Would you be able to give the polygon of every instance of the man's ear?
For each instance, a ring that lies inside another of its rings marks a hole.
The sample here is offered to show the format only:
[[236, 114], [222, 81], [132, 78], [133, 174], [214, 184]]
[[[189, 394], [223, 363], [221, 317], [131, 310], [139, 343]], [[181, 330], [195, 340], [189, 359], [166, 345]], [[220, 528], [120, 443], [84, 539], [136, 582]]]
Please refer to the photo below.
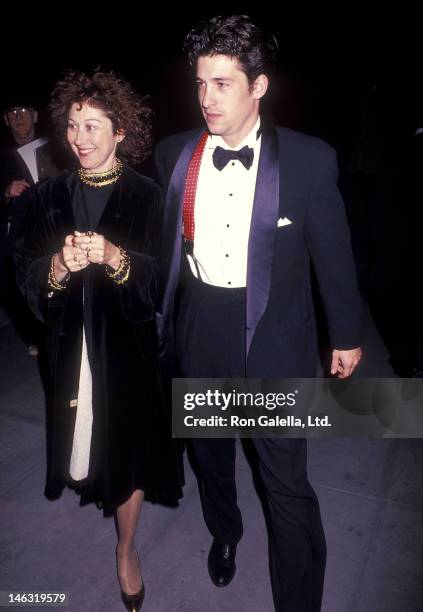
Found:
[[34, 124], [36, 124], [38, 120], [38, 112], [36, 110], [32, 110], [32, 119]]
[[4, 112], [3, 117], [4, 121], [6, 125], [6, 126], [10, 128], [10, 126], [7, 116], [6, 112], [5, 114]]
[[269, 85], [268, 77], [264, 74], [260, 74], [255, 80], [253, 84], [252, 90], [253, 94], [256, 99], [261, 99], [265, 94], [268, 88], [268, 83]]

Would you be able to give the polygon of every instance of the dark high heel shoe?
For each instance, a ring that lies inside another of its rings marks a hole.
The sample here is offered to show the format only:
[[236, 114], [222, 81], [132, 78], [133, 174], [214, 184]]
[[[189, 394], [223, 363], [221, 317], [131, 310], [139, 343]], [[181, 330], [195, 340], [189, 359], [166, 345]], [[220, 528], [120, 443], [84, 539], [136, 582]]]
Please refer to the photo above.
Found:
[[[145, 587], [143, 582], [141, 588], [141, 589], [134, 594], [129, 595], [121, 589], [121, 597], [124, 604], [128, 612], [139, 612], [143, 603], [145, 595]], [[139, 560], [138, 551], [134, 548], [137, 558], [137, 564], [139, 569]]]
[[139, 612], [143, 603], [145, 595], [145, 587], [143, 583], [140, 591], [132, 595], [128, 595], [126, 592], [121, 591], [122, 600], [128, 612]]

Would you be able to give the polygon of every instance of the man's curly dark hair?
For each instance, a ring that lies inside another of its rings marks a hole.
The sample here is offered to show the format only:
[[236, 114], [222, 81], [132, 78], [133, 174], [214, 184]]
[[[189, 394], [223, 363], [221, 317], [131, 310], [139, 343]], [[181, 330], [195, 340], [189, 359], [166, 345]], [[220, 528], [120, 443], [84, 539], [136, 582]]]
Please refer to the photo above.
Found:
[[183, 49], [188, 56], [190, 65], [194, 65], [199, 57], [219, 54], [237, 58], [241, 68], [245, 73], [250, 84], [261, 74], [268, 74], [273, 68], [276, 63], [277, 55], [277, 42], [274, 36], [266, 31], [258, 24], [254, 23], [249, 16], [237, 14], [228, 16], [219, 15], [200, 21], [185, 37]]
[[57, 82], [53, 91], [50, 106], [51, 118], [61, 138], [66, 142], [66, 134], [69, 111], [73, 103], [86, 103], [95, 108], [102, 110], [112, 123], [114, 133], [121, 131], [125, 133], [125, 138], [119, 143], [117, 152], [119, 157], [124, 161], [136, 164], [144, 160], [151, 153], [151, 120], [152, 112], [146, 98], [135, 92], [127, 81], [113, 72], [104, 72], [96, 71], [90, 76], [82, 72], [67, 70], [61, 80]]

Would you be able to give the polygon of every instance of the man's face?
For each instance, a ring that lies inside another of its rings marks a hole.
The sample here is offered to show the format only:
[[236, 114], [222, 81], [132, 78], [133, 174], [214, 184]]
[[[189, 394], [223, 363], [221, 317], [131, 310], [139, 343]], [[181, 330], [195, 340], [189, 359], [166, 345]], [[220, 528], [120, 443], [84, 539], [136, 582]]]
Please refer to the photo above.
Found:
[[235, 147], [248, 135], [257, 120], [259, 109], [259, 101], [267, 89], [267, 79], [266, 75], [261, 75], [250, 85], [245, 73], [241, 69], [237, 59], [223, 55], [199, 56], [196, 67], [196, 77], [199, 103], [210, 133], [221, 136], [229, 146]]
[[11, 130], [13, 137], [18, 143], [23, 144], [30, 142], [34, 137], [34, 125], [37, 120], [37, 113], [33, 108], [16, 106], [10, 108], [5, 112], [4, 117], [5, 122]]

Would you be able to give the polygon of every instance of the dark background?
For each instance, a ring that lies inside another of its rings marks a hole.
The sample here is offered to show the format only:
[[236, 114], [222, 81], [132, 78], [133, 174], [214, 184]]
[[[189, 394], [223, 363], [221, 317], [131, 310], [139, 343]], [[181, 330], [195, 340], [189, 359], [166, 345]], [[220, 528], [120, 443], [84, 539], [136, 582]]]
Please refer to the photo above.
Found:
[[[41, 128], [48, 129], [47, 113], [43, 112], [55, 81], [62, 75], [63, 68], [117, 70], [142, 93], [149, 94], [155, 111], [154, 128], [155, 138], [201, 124], [201, 119], [196, 107], [192, 75], [187, 69], [181, 50], [184, 33], [201, 17], [230, 10], [245, 12], [264, 23], [276, 36], [279, 44], [281, 69], [280, 76], [274, 80], [266, 102], [267, 110], [277, 123], [322, 137], [336, 147], [340, 155], [347, 154], [362, 129], [364, 113], [370, 113], [371, 126], [393, 138], [422, 122], [422, 74], [417, 13], [407, 9], [406, 4], [380, 8], [354, 3], [339, 4], [336, 9], [297, 3], [292, 6], [277, 2], [268, 7], [263, 3], [236, 5], [203, 4], [197, 8], [188, 8], [188, 4], [153, 6], [136, 3], [130, 7], [120, 3], [103, 5], [86, 3], [58, 5], [48, 11], [9, 5], [3, 19], [1, 42], [1, 106], [30, 102], [41, 110]], [[7, 135], [2, 125], [1, 140]]]

